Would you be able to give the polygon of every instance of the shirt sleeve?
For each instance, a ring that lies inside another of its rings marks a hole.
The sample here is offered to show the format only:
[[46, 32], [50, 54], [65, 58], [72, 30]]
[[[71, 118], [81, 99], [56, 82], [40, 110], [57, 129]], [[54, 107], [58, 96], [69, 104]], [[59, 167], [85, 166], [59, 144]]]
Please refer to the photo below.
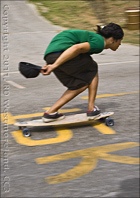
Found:
[[93, 34], [95, 35], [89, 35], [88, 41], [90, 45], [90, 49], [89, 53], [92, 54], [96, 54], [102, 52], [104, 48], [104, 41], [103, 37], [97, 34]]

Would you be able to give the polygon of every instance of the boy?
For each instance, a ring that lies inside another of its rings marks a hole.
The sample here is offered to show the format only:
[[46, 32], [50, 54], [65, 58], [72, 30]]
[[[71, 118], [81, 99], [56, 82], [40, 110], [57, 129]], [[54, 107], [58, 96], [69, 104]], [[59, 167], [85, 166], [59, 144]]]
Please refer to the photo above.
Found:
[[68, 88], [61, 97], [53, 106], [51, 106], [49, 110], [45, 112], [42, 118], [44, 122], [50, 122], [56, 120], [63, 119], [65, 116], [57, 112], [60, 108], [86, 89], [88, 89], [88, 106], [87, 115], [88, 119], [94, 119], [100, 115], [100, 109], [95, 105], [95, 101], [98, 85], [98, 66], [96, 62], [92, 59], [91, 54], [96, 54], [101, 52], [105, 49], [110, 49], [116, 51], [121, 44], [124, 34], [122, 28], [118, 25], [114, 23], [110, 23], [103, 27], [97, 26], [98, 28], [96, 33], [90, 31], [73, 29], [71, 30], [66, 30], [56, 35], [52, 40], [47, 48], [45, 52], [44, 58], [47, 64], [41, 68], [41, 73], [44, 75], [49, 75], [52, 71], [62, 84]]

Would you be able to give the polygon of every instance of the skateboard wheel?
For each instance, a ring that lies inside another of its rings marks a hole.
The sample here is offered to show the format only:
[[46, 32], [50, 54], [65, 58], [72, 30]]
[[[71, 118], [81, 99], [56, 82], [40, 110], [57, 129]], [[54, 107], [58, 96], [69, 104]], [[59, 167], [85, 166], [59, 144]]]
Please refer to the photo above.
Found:
[[26, 137], [30, 137], [31, 135], [31, 134], [28, 128], [24, 128], [23, 131], [23, 135]]
[[114, 126], [114, 120], [111, 118], [106, 118], [105, 121], [106, 125], [109, 126]]

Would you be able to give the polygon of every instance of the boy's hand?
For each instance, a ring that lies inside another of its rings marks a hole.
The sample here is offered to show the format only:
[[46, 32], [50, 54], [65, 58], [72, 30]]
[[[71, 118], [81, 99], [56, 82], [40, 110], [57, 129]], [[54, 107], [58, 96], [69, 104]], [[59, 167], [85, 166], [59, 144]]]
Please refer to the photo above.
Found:
[[43, 75], [50, 75], [52, 71], [53, 70], [51, 65], [46, 65], [42, 67], [41, 72]]

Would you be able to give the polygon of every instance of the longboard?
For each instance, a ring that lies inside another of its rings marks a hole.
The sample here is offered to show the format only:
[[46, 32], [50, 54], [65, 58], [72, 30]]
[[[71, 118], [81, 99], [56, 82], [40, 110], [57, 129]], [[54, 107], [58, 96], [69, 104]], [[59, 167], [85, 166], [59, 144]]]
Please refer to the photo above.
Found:
[[28, 127], [47, 126], [45, 127], [50, 126], [54, 127], [58, 126], [73, 125], [78, 125], [82, 124], [82, 125], [86, 124], [87, 125], [92, 123], [96, 121], [97, 120], [104, 120], [106, 125], [109, 126], [113, 126], [114, 124], [114, 120], [109, 117], [115, 113], [113, 112], [104, 112], [99, 115], [99, 116], [94, 119], [88, 119], [86, 113], [82, 113], [78, 114], [65, 116], [65, 118], [64, 119], [51, 122], [46, 123], [41, 120], [43, 119], [39, 119], [28, 121], [20, 122], [16, 122], [14, 125], [19, 127], [19, 129], [22, 129], [23, 135], [27, 137], [31, 135]]

